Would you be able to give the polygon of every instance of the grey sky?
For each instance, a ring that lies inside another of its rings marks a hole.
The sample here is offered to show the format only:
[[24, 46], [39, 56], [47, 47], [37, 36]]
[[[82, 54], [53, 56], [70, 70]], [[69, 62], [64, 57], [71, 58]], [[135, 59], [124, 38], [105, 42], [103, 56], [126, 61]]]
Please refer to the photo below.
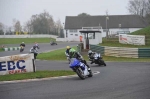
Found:
[[54, 20], [56, 21], [56, 20], [60, 19], [62, 23], [65, 22], [65, 16], [75, 16], [81, 13], [87, 13], [91, 15], [104, 15], [106, 14], [106, 10], [108, 10], [108, 14], [111, 15], [122, 15], [129, 14], [127, 9], [128, 1], [130, 0], [0, 0], [0, 23], [1, 21], [4, 25], [11, 26], [12, 26], [13, 21], [12, 21], [14, 18], [20, 21], [22, 25], [31, 18], [32, 15], [41, 13], [42, 12], [45, 10], [51, 15], [52, 15]]

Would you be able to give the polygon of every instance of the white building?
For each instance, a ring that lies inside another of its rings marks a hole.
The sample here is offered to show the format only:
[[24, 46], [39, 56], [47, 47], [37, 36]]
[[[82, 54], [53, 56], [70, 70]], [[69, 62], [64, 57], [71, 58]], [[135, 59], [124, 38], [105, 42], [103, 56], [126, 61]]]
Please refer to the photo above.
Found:
[[65, 40], [68, 41], [80, 41], [79, 37], [82, 35], [79, 31], [83, 28], [81, 27], [96, 27], [101, 26], [102, 28], [102, 37], [106, 37], [106, 31], [108, 31], [108, 36], [110, 36], [114, 34], [123, 33], [130, 33], [146, 27], [149, 25], [147, 21], [144, 18], [137, 15], [112, 15], [106, 16], [102, 15], [104, 16], [83, 16], [85, 17], [77, 16], [66, 16], [65, 23], [64, 31], [65, 35]]

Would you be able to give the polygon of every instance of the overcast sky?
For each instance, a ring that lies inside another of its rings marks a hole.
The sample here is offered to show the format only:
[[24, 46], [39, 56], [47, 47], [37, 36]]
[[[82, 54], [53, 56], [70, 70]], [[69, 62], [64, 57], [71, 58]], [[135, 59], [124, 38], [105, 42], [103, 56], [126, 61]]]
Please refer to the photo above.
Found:
[[124, 15], [129, 14], [127, 9], [128, 1], [130, 0], [0, 0], [0, 23], [1, 21], [4, 25], [11, 26], [12, 26], [13, 21], [12, 21], [14, 18], [20, 21], [22, 26], [24, 23], [30, 19], [32, 15], [39, 14], [43, 12], [45, 9], [51, 15], [52, 15], [54, 20], [56, 21], [56, 20], [60, 19], [63, 24], [65, 21], [65, 17], [68, 16], [76, 16], [79, 14], [84, 12], [85, 13], [92, 15], [106, 15], [106, 11], [108, 11], [108, 14], [111, 15]]

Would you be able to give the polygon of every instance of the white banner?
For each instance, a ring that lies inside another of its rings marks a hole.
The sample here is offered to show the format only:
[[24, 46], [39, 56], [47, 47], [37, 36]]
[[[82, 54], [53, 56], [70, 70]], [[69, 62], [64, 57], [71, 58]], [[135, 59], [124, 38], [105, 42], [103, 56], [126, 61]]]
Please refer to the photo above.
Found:
[[119, 34], [119, 43], [127, 44], [140, 45], [145, 45], [145, 36], [139, 35], [131, 35], [123, 34]]
[[34, 72], [35, 70], [34, 60], [32, 59], [34, 59], [34, 55], [32, 54], [21, 54], [19, 55], [14, 55], [10, 56], [0, 57], [0, 75], [12, 74], [21, 73], [30, 72]]

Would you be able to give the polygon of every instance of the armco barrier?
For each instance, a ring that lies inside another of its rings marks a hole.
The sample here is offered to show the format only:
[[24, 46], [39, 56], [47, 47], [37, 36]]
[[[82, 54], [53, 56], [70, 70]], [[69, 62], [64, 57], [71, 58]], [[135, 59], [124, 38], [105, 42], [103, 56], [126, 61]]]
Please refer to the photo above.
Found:
[[102, 55], [104, 55], [104, 47], [102, 46], [94, 45], [90, 45], [90, 49], [95, 52], [98, 52]]
[[105, 53], [104, 51], [105, 54], [103, 55], [108, 56], [123, 57], [127, 57], [134, 58], [138, 58], [138, 48], [131, 48], [117, 47], [105, 47]]
[[20, 47], [9, 47], [7, 48], [3, 48], [4, 51], [11, 51], [16, 50], [20, 50]]
[[139, 55], [138, 53], [139, 58], [144, 58], [149, 57], [150, 59], [150, 48], [139, 48], [138, 51]]
[[102, 55], [109, 56], [122, 57], [137, 58], [145, 58], [149, 57], [150, 59], [150, 48], [133, 48], [119, 47], [112, 47], [104, 46], [94, 45], [90, 45], [90, 49], [93, 51], [101, 53]]

